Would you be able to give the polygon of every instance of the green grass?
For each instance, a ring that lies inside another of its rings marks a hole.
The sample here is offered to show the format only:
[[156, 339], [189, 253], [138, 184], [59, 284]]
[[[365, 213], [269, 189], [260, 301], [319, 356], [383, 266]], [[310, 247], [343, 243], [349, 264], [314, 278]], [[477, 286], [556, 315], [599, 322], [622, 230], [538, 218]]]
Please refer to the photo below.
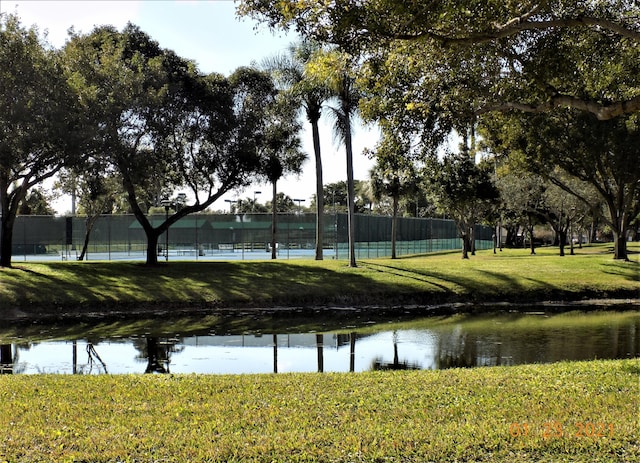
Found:
[[[434, 371], [212, 376], [184, 375], [156, 376], [125, 375], [115, 376], [0, 376], [0, 462], [78, 461], [93, 462], [245, 462], [303, 461], [314, 462], [452, 461], [535, 462], [628, 462], [640, 460], [640, 360], [636, 359]], [[456, 252], [399, 259], [362, 260], [356, 269], [347, 268], [344, 261], [176, 262], [151, 268], [135, 263], [104, 262], [27, 264], [0, 270], [0, 308], [5, 320], [63, 314], [138, 315], [159, 308], [169, 313], [219, 307], [239, 311], [234, 323], [246, 323], [244, 307], [351, 305], [435, 304], [444, 302], [493, 301], [537, 302], [549, 299], [579, 300], [588, 297], [640, 297], [639, 253], [631, 254], [631, 262], [613, 261], [605, 246], [578, 249], [576, 256], [557, 257], [557, 250], [541, 250], [533, 257], [524, 250], [485, 251], [464, 262]], [[452, 318], [432, 318], [424, 323], [445, 330], [463, 314]], [[587, 323], [571, 312], [552, 321], [560, 324]], [[91, 323], [97, 331], [121, 322], [105, 320]], [[493, 325], [489, 316], [476, 319], [478, 331]], [[296, 323], [304, 324], [315, 311], [303, 308]], [[218, 320], [214, 313], [203, 319], [203, 326]], [[527, 317], [521, 317], [517, 329], [527, 330]], [[130, 331], [132, 321], [121, 326]]]
[[639, 254], [632, 253], [630, 262], [614, 261], [605, 246], [578, 249], [576, 256], [558, 257], [556, 249], [542, 249], [532, 257], [527, 250], [505, 250], [495, 255], [490, 251], [482, 251], [468, 260], [462, 260], [457, 252], [397, 259], [360, 260], [358, 268], [348, 268], [344, 261], [326, 260], [211, 262], [175, 262], [150, 268], [138, 263], [94, 262], [21, 263], [10, 269], [0, 269], [0, 308], [7, 317], [18, 315], [54, 315], [70, 310], [82, 313], [91, 313], [117, 309], [121, 313], [136, 314], [152, 307], [168, 310], [226, 307], [316, 306], [329, 305], [376, 305], [380, 306], [458, 302], [509, 301], [519, 302], [610, 297], [638, 297], [640, 290]]
[[640, 460], [639, 424], [640, 370], [639, 360], [626, 360], [411, 372], [376, 372], [353, 374], [301, 374], [217, 376], [144, 376], [134, 375], [89, 377], [56, 375], [0, 377], [0, 427], [4, 436], [0, 442], [0, 461], [20, 462], [61, 461], [263, 462], [298, 461], [318, 462], [451, 461], [535, 462], [628, 462]]

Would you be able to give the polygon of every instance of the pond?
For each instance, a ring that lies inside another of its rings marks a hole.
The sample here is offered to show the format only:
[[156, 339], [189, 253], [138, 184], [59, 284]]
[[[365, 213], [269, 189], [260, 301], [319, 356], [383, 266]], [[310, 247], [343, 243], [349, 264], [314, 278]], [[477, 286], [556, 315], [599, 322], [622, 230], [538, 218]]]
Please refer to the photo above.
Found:
[[62, 326], [0, 327], [0, 368], [4, 373], [25, 374], [203, 373], [214, 374], [309, 372], [355, 372], [383, 369], [436, 369], [553, 362], [567, 360], [634, 358], [640, 356], [640, 310], [622, 312], [586, 311], [557, 314], [542, 311], [521, 313], [507, 312], [414, 318], [410, 315], [374, 320], [358, 312], [333, 314], [329, 317], [287, 314], [263, 316], [221, 314], [197, 318], [140, 320], [135, 322], [101, 322]]

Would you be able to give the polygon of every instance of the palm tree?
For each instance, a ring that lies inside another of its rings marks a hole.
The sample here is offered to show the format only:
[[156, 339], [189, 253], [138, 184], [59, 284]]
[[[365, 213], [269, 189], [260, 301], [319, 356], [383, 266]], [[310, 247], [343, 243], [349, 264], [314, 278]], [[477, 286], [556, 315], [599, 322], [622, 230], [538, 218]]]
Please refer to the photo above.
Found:
[[349, 235], [349, 267], [356, 267], [355, 250], [355, 193], [353, 168], [352, 128], [354, 120], [357, 116], [360, 96], [355, 84], [355, 79], [351, 72], [353, 68], [351, 58], [348, 54], [336, 50], [328, 51], [321, 50], [314, 55], [314, 59], [307, 64], [307, 74], [312, 76], [312, 80], [321, 82], [330, 89], [331, 93], [337, 101], [337, 105], [329, 108], [335, 120], [334, 131], [336, 138], [345, 145], [347, 168], [348, 231]]
[[264, 67], [271, 72], [277, 84], [304, 110], [307, 120], [311, 125], [315, 160], [316, 182], [316, 229], [315, 260], [323, 260], [324, 208], [323, 194], [323, 176], [319, 129], [319, 120], [321, 116], [322, 106], [329, 96], [329, 91], [323, 84], [308, 78], [305, 73], [305, 68], [312, 58], [322, 47], [316, 42], [304, 40], [296, 44], [292, 44], [285, 53], [265, 60]]

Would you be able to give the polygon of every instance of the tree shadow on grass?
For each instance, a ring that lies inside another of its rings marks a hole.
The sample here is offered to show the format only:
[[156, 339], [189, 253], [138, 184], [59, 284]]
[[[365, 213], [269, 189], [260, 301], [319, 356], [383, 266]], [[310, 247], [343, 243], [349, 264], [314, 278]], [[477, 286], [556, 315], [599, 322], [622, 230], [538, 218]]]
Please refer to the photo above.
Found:
[[[473, 269], [473, 274], [467, 277], [461, 274], [454, 275], [437, 271], [432, 269], [409, 269], [386, 264], [367, 262], [365, 265], [383, 272], [389, 272], [406, 278], [410, 278], [436, 287], [446, 291], [454, 291], [460, 293], [472, 295], [498, 296], [504, 293], [509, 293], [513, 292], [513, 288], [520, 288], [524, 289], [518, 280], [500, 272], [492, 272], [485, 270], [477, 269]], [[482, 274], [486, 278], [477, 278], [477, 274]], [[544, 282], [537, 281], [542, 287]]]
[[640, 282], [640, 263], [631, 261], [624, 261], [616, 262], [612, 261], [612, 262], [603, 264], [604, 268], [603, 272], [611, 275], [620, 276], [630, 281], [635, 282]]
[[139, 263], [72, 263], [48, 264], [46, 273], [35, 270], [15, 271], [13, 278], [3, 280], [3, 286], [11, 298], [3, 306], [13, 305], [28, 309], [33, 314], [49, 315], [70, 310], [82, 312], [98, 312], [113, 309], [139, 311], [145, 306], [150, 309], [174, 307], [177, 311], [190, 308], [300, 306], [367, 304], [379, 302], [379, 295], [398, 293], [398, 286], [373, 281], [365, 275], [312, 266], [253, 261], [255, 262], [231, 263], [225, 262], [175, 263], [150, 267]]

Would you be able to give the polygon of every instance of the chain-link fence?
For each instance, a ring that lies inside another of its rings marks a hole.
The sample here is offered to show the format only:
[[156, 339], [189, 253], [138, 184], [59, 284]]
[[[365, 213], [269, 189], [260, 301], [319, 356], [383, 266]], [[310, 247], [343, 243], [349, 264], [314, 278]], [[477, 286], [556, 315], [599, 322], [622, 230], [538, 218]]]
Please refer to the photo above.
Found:
[[[268, 259], [270, 255], [272, 219], [271, 214], [194, 214], [186, 217], [172, 225], [167, 233], [160, 236], [157, 253], [161, 259]], [[15, 224], [13, 236], [13, 260], [53, 260], [76, 259], [80, 253], [85, 239], [87, 219], [79, 217], [18, 216]], [[133, 215], [105, 215], [98, 218], [91, 232], [87, 254], [89, 260], [141, 260], [146, 258], [147, 243], [143, 229]], [[396, 252], [398, 256], [462, 248], [458, 237], [455, 224], [452, 220], [413, 218], [398, 218]], [[314, 258], [316, 218], [315, 214], [279, 214], [277, 218], [277, 253], [279, 258]], [[363, 258], [391, 256], [391, 217], [358, 214], [355, 218], [357, 258]], [[326, 214], [324, 218], [324, 258], [346, 259], [348, 255], [347, 214]], [[493, 245], [491, 227], [475, 226], [476, 249], [487, 249]], [[164, 215], [150, 216], [151, 223], [156, 226], [166, 219]]]

